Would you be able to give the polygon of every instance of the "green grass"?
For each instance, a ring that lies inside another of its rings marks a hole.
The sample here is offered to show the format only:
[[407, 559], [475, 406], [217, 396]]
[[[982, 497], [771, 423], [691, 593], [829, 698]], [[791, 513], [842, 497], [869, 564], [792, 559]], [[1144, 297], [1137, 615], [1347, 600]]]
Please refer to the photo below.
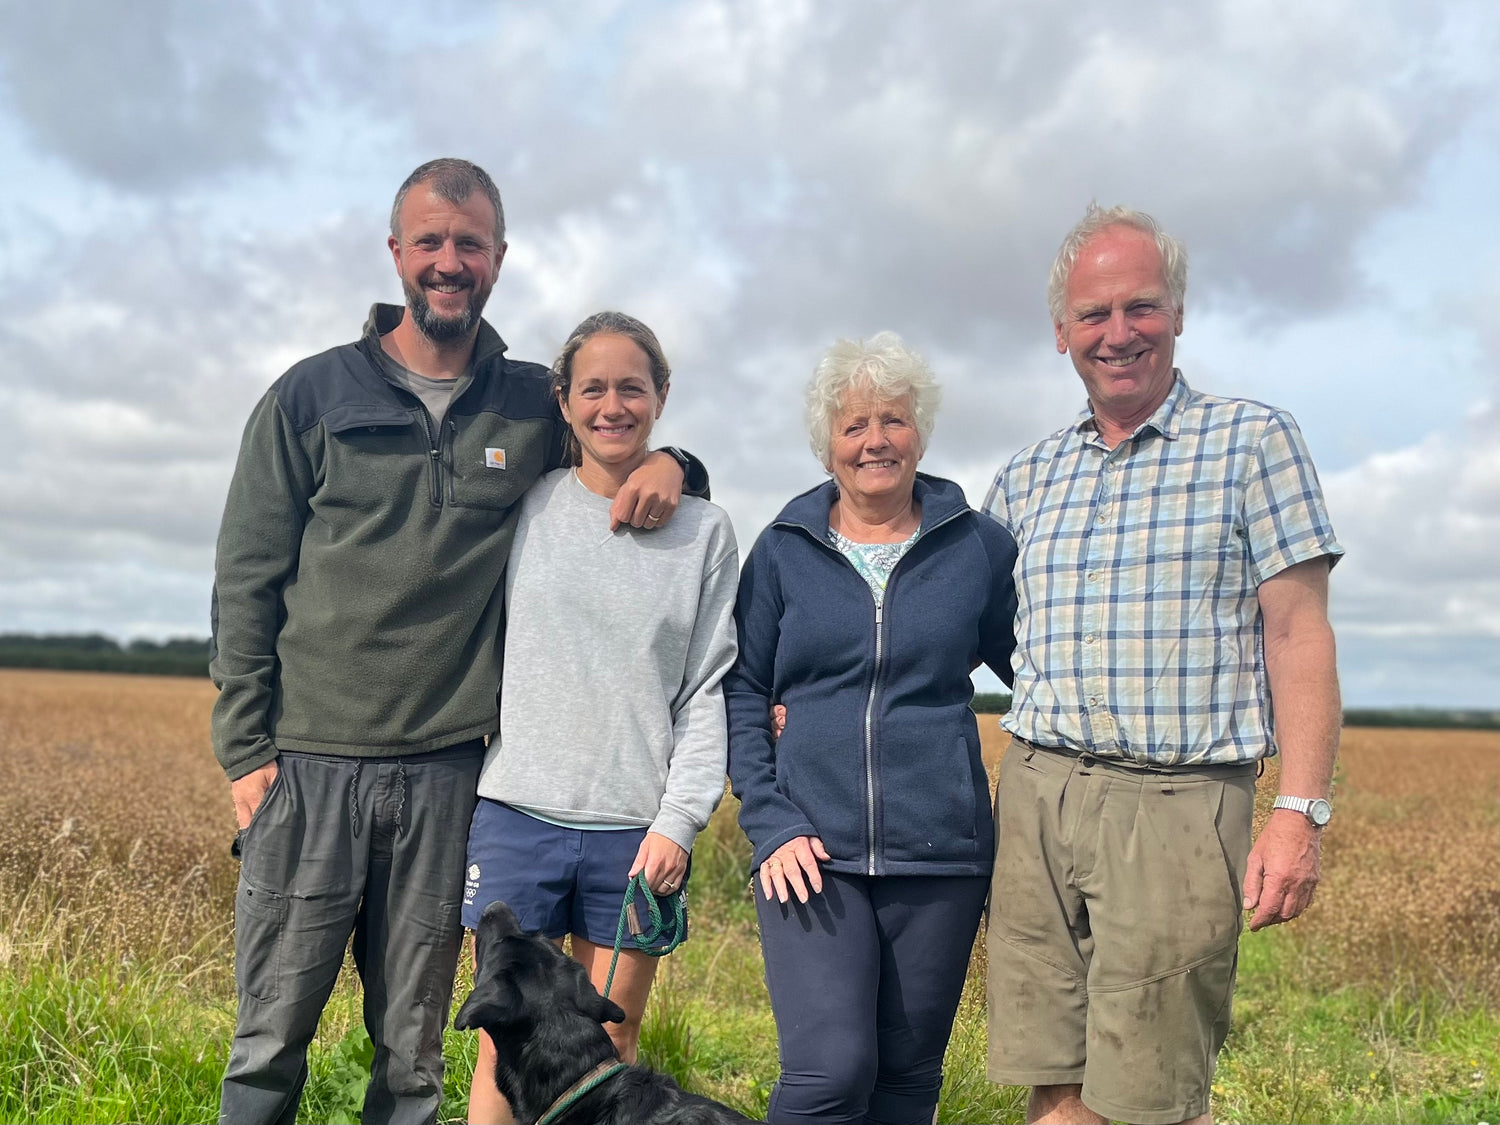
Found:
[[1222, 1119], [1236, 1121], [1385, 1122], [1500, 1122], [1500, 1062], [1496, 1061], [1500, 1022], [1495, 1011], [1479, 1001], [1415, 989], [1395, 979], [1382, 991], [1365, 986], [1319, 991], [1299, 986], [1299, 968], [1307, 958], [1293, 929], [1246, 936], [1241, 943], [1241, 962], [1233, 1031], [1220, 1062], [1214, 1086], [1216, 1111]]
[[223, 1070], [223, 1047], [233, 1027], [222, 1006], [201, 1003], [181, 980], [185, 964], [140, 965], [60, 955], [58, 949], [14, 949], [0, 978], [0, 1120], [52, 1123], [215, 1120], [218, 1114], [210, 1096]]
[[[233, 995], [221, 980], [218, 987], [194, 978], [192, 958], [128, 963], [93, 952], [85, 955], [36, 945], [10, 950], [0, 967], [0, 1121], [45, 1123], [176, 1122], [217, 1121], [219, 1085], [233, 1029]], [[309, 1078], [298, 1119], [302, 1121], [358, 1123], [373, 1049], [359, 1018], [359, 997], [350, 963], [328, 1007], [309, 1055]], [[461, 1118], [477, 1048], [473, 1036], [451, 1032], [446, 1041], [445, 1112]]]
[[[28, 908], [0, 915], [0, 1122], [215, 1121], [218, 1084], [233, 1027], [233, 995], [226, 934], [209, 935], [187, 956], [126, 946], [124, 939], [99, 940], [104, 928], [65, 914]], [[1292, 927], [1244, 937], [1233, 1031], [1214, 1082], [1217, 1121], [1500, 1122], [1500, 1020], [1490, 1003], [1464, 992], [1425, 990], [1395, 978], [1380, 988], [1308, 989], [1310, 952]], [[643, 1034], [642, 1057], [696, 1091], [718, 1098], [755, 1117], [762, 1114], [777, 1071], [774, 1026], [765, 993], [742, 842], [727, 816], [720, 815], [694, 855], [692, 940], [662, 964]], [[330, 1005], [311, 1053], [301, 1120], [357, 1122], [370, 1055], [351, 966]], [[1026, 1091], [992, 1086], [984, 1077], [985, 1029], [982, 982], [975, 966], [956, 1022], [939, 1119], [944, 1122], [1021, 1122]], [[474, 1035], [450, 1032], [443, 1119], [462, 1119], [475, 1053]], [[467, 994], [467, 968], [461, 970], [456, 999]]]

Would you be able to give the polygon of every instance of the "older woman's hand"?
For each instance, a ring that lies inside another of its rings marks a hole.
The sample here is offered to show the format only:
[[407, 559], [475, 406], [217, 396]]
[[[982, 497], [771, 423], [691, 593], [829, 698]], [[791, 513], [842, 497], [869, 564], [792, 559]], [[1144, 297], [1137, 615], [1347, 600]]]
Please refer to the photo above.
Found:
[[779, 847], [760, 867], [760, 876], [763, 892], [768, 901], [774, 896], [781, 903], [789, 902], [789, 890], [796, 895], [799, 902], [806, 903], [812, 893], [821, 893], [823, 888], [818, 861], [828, 861], [830, 857], [820, 838], [813, 836], [798, 836]]

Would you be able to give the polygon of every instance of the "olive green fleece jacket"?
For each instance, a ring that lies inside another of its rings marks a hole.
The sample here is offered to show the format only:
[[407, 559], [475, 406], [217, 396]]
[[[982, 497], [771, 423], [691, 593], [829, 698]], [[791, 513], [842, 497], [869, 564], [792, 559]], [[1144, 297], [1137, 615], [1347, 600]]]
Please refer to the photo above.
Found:
[[480, 324], [470, 385], [457, 397], [437, 434], [418, 398], [388, 382], [374, 366], [380, 338], [400, 321], [401, 307], [376, 305], [361, 340], [301, 361], [275, 382], [249, 418], [225, 507], [215, 562], [211, 674], [220, 691], [211, 719], [215, 755], [231, 779], [242, 777], [286, 749], [354, 756], [385, 756], [434, 750], [490, 733], [497, 728], [496, 694], [501, 672], [504, 574], [523, 493], [543, 472], [562, 464], [562, 424], [543, 366], [506, 359], [504, 342], [487, 323]]

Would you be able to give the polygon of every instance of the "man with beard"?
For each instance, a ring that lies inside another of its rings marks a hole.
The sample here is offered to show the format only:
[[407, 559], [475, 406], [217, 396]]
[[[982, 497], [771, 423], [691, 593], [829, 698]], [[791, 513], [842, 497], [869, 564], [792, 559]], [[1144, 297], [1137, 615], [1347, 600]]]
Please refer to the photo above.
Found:
[[[306, 1054], [351, 937], [374, 1054], [364, 1122], [434, 1122], [442, 1096], [442, 1041], [458, 954], [466, 840], [487, 736], [496, 731], [505, 568], [522, 494], [541, 474], [562, 464], [564, 427], [544, 367], [508, 359], [500, 336], [480, 316], [506, 252], [502, 203], [491, 177], [467, 160], [441, 159], [420, 166], [402, 185], [393, 207], [389, 245], [405, 292], [406, 308], [375, 305], [360, 340], [303, 360], [272, 385], [249, 419], [226, 504], [216, 559], [211, 672], [220, 691], [212, 721], [215, 754], [231, 781], [242, 864], [236, 899], [237, 1027], [221, 1094], [221, 1122], [293, 1122], [307, 1073]], [[622, 490], [612, 512], [615, 523], [654, 528], [675, 510], [687, 465], [683, 454], [655, 453]]]

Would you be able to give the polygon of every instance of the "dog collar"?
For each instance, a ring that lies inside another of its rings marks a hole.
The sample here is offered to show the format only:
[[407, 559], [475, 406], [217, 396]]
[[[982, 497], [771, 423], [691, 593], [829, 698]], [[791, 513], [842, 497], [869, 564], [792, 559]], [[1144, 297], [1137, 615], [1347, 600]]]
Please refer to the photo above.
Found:
[[618, 1060], [611, 1061], [607, 1060], [598, 1064], [586, 1073], [551, 1104], [549, 1108], [536, 1120], [536, 1125], [549, 1125], [586, 1094], [622, 1070], [626, 1069], [626, 1064]]

